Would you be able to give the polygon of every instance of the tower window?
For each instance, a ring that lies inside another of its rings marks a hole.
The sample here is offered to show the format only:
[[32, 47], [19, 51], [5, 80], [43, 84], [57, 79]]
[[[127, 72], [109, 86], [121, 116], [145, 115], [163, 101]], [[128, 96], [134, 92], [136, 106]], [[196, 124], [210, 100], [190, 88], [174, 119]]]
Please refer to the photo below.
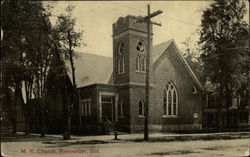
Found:
[[146, 70], [146, 57], [145, 56], [141, 57], [138, 55], [136, 58], [136, 71], [139, 72], [145, 72]]
[[118, 51], [121, 56], [125, 51], [125, 44], [122, 42], [121, 42], [118, 47]]
[[124, 63], [125, 65], [125, 61], [124, 57], [119, 57], [121, 58], [118, 58], [117, 68], [119, 69], [117, 69], [119, 74], [126, 72], [125, 71], [125, 67]]
[[139, 103], [139, 117], [144, 117], [144, 104], [141, 100]]
[[163, 116], [177, 116], [178, 114], [178, 95], [177, 90], [175, 86], [172, 81], [170, 81], [165, 88], [163, 92]]
[[136, 71], [140, 71], [140, 56], [137, 56], [136, 59]]
[[136, 50], [142, 53], [144, 53], [146, 49], [145, 43], [142, 41], [138, 41], [137, 43]]
[[141, 71], [146, 71], [146, 57], [142, 57], [141, 67]]

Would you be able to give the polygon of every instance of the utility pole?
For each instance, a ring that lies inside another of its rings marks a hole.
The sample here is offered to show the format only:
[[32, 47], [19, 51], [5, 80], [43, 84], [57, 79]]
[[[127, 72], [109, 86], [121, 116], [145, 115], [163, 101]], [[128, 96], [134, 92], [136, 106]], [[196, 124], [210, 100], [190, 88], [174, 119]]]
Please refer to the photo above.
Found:
[[155, 11], [157, 12], [150, 13], [150, 6], [148, 3], [147, 8], [148, 8], [148, 12], [147, 16], [143, 17], [144, 18], [140, 18], [136, 21], [141, 22], [145, 22], [147, 25], [147, 46], [146, 63], [146, 82], [145, 95], [144, 114], [145, 118], [144, 125], [144, 140], [147, 141], [148, 141], [148, 127], [149, 109], [149, 91], [150, 73], [150, 59], [151, 51], [150, 53], [151, 47], [151, 32], [152, 24], [160, 26], [162, 25], [160, 23], [152, 22], [151, 19], [152, 18], [162, 13], [162, 11], [161, 10]]

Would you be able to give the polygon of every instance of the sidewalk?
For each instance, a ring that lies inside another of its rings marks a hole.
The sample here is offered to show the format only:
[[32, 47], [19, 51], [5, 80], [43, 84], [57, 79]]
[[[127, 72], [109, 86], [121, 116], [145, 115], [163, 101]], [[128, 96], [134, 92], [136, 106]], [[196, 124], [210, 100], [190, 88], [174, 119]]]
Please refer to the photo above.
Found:
[[[250, 138], [250, 133], [248, 132], [224, 132], [222, 133], [206, 133], [192, 134], [188, 134], [168, 133], [155, 133], [149, 134], [149, 139], [172, 139], [179, 138], [177, 139], [183, 138], [187, 138], [191, 139], [193, 138], [197, 140], [199, 138], [203, 139], [209, 137], [226, 137], [224, 136], [230, 137], [234, 137], [235, 140], [237, 137], [242, 138]], [[142, 133], [140, 134], [126, 134], [118, 135], [118, 140], [114, 140], [115, 136], [114, 135], [110, 135], [84, 136], [85, 135], [79, 136], [73, 135], [71, 136], [71, 140], [66, 140], [64, 141], [70, 142], [89, 141], [111, 141], [115, 142], [115, 141], [119, 142], [126, 141], [132, 141], [143, 140], [144, 136], [144, 134]], [[54, 135], [48, 134], [45, 136], [50, 137], [57, 137], [58, 139], [62, 138], [62, 135]], [[32, 134], [30, 135], [35, 135], [39, 136], [39, 134]]]

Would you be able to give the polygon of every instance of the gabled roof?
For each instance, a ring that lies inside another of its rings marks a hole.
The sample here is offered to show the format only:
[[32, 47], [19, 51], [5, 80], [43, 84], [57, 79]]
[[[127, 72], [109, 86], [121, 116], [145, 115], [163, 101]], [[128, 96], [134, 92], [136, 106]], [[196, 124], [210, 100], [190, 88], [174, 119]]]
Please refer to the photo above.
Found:
[[201, 90], [205, 90], [204, 89], [197, 77], [194, 73], [193, 71], [181, 53], [180, 49], [177, 46], [177, 45], [173, 39], [172, 39], [170, 40], [169, 40], [165, 42], [159, 44], [153, 47], [153, 54], [152, 56], [153, 64], [157, 62], [156, 61], [160, 58], [163, 53], [167, 52], [166, 50], [171, 46], [169, 45], [173, 45], [175, 49], [175, 51], [180, 60], [183, 64], [185, 68], [192, 78], [197, 85]]
[[[76, 53], [76, 57], [74, 58], [75, 74], [76, 85], [78, 88], [81, 87], [89, 85], [98, 83], [103, 84], [108, 84], [112, 82], [113, 81], [110, 81], [112, 75], [113, 69], [113, 61], [112, 57], [108, 57], [92, 54], [78, 52], [74, 52]], [[71, 81], [72, 82], [73, 82], [72, 77], [72, 72], [69, 60], [65, 60], [65, 63], [67, 70], [66, 70]]]
[[[78, 88], [81, 87], [93, 84], [113, 84], [112, 76], [113, 74], [113, 58], [111, 57], [102, 56], [98, 55], [79, 52], [75, 52], [77, 57], [75, 58], [74, 59], [76, 84]], [[192, 70], [188, 64], [185, 60], [173, 39], [172, 39], [165, 42], [159, 44], [155, 46], [153, 46], [152, 51], [153, 51], [152, 56], [152, 60], [154, 64], [161, 56], [168, 49], [171, 44], [173, 44], [176, 50], [177, 55], [180, 59], [186, 69], [194, 81], [201, 90], [203, 90], [203, 88], [201, 84]], [[67, 72], [72, 83], [72, 73], [71, 69], [70, 62], [69, 60], [65, 60], [65, 64], [67, 69]]]
[[152, 52], [153, 52], [152, 55], [152, 60], [154, 64], [158, 59], [159, 59], [163, 52], [165, 52], [165, 50], [169, 47], [173, 40], [173, 39], [166, 41], [154, 46], [153, 45]]

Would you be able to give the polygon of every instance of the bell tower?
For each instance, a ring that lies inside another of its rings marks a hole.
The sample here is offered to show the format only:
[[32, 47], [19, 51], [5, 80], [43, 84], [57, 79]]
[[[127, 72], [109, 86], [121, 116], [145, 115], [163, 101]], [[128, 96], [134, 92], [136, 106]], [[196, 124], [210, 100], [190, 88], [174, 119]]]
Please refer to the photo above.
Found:
[[144, 121], [144, 110], [143, 103], [145, 99], [145, 90], [146, 68], [146, 57], [147, 47], [146, 49], [147, 41], [147, 28], [145, 23], [141, 23], [137, 22], [138, 17], [127, 15], [129, 16], [124, 17], [120, 17], [113, 25], [113, 78], [114, 84], [118, 85], [119, 103], [123, 103], [124, 114], [124, 118], [119, 119], [120, 127], [125, 131], [129, 131], [136, 130], [142, 128]]
[[147, 29], [145, 23], [141, 23], [137, 22], [137, 18], [129, 15], [125, 17], [120, 17], [113, 25], [113, 68], [114, 84], [145, 84], [146, 59]]

